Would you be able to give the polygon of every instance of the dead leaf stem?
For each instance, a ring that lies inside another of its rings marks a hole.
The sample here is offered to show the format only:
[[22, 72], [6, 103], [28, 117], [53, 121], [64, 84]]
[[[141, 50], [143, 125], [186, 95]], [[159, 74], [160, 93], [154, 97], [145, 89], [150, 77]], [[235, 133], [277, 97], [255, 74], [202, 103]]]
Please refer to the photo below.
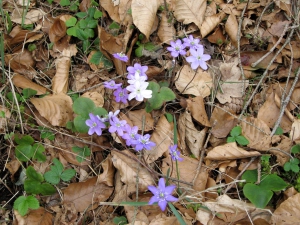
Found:
[[199, 68], [197, 68], [193, 77], [186, 86], [181, 93], [181, 94], [184, 93], [184, 92], [194, 79], [197, 73], [198, 69]]

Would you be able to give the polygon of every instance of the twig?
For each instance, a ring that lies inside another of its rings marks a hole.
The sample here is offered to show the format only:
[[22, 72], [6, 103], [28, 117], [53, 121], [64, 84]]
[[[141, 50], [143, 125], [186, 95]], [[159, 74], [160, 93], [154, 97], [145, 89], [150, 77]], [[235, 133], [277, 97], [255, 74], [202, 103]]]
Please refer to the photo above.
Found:
[[275, 44], [269, 51], [270, 52], [268, 52], [254, 63], [251, 64], [252, 67], [255, 67], [268, 56], [272, 53], [281, 41], [283, 38], [283, 37], [286, 33], [288, 29], [288, 24], [286, 24], [282, 33], [278, 40]]
[[300, 69], [299, 67], [293, 83], [291, 88], [290, 89], [289, 93], [285, 99], [286, 100], [282, 101], [281, 105], [280, 114], [276, 122], [270, 135], [271, 136], [273, 136], [275, 133], [281, 121], [285, 111], [286, 107], [290, 100], [292, 93], [294, 90], [299, 78], [300, 73]]
[[274, 1], [270, 1], [265, 7], [262, 12], [261, 12], [257, 22], [256, 26], [254, 30], [254, 35], [257, 36], [258, 36], [258, 28], [261, 21], [262, 17], [267, 9], [268, 9], [270, 5], [274, 4]]

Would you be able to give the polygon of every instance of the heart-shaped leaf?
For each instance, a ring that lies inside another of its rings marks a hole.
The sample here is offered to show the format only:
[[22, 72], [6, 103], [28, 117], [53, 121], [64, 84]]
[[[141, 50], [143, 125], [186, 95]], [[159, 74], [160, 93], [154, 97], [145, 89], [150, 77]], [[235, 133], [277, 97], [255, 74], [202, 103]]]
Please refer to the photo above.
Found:
[[249, 183], [244, 186], [243, 191], [244, 194], [256, 207], [261, 208], [265, 208], [265, 207], [271, 199], [273, 195], [273, 192], [269, 190], [267, 190], [257, 185]]
[[262, 179], [259, 186], [267, 190], [278, 191], [279, 191], [287, 187], [287, 183], [281, 178], [278, 176], [274, 174], [271, 174]]

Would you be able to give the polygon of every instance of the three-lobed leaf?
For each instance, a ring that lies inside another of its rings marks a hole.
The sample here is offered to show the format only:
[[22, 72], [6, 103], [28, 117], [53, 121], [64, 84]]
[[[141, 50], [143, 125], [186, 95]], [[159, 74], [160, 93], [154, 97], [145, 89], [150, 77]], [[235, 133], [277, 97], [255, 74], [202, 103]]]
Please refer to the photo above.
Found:
[[39, 204], [38, 200], [33, 196], [29, 195], [30, 196], [21, 196], [16, 199], [14, 203], [14, 209], [18, 211], [21, 216], [25, 216], [27, 213], [29, 209], [38, 209], [40, 207]]
[[239, 144], [243, 146], [250, 144], [249, 143], [249, 142], [244, 136], [240, 135], [240, 136], [235, 137], [235, 139], [237, 142]]
[[236, 137], [240, 135], [242, 130], [241, 131], [241, 127], [239, 126], [234, 127], [230, 132], [230, 134], [232, 137]]
[[72, 150], [77, 153], [77, 154], [76, 158], [78, 162], [82, 162], [86, 159], [84, 158], [90, 156], [91, 152], [89, 148], [86, 146], [82, 148], [77, 146], [73, 146], [75, 147], [72, 147]]

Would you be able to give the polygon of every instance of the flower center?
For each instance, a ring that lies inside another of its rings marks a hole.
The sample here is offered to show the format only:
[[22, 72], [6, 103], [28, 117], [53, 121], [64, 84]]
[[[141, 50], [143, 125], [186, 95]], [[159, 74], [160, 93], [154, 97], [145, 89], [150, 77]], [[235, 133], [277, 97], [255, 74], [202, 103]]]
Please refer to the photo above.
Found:
[[162, 192], [159, 193], [159, 198], [164, 199], [165, 198], [165, 194]]
[[201, 60], [201, 56], [198, 56], [197, 59], [200, 60]]
[[121, 124], [120, 123], [116, 123], [117, 128], [118, 127], [121, 127]]
[[172, 152], [172, 155], [176, 158], [178, 155], [176, 151]]
[[179, 51], [180, 49], [179, 45], [178, 47], [177, 45], [175, 48], [176, 51]]
[[120, 92], [119, 95], [121, 97], [125, 96], [124, 95], [123, 92]]
[[95, 121], [92, 125], [92, 127], [96, 127], [97, 125]]
[[194, 45], [195, 45], [195, 43], [193, 41], [189, 44]]
[[140, 74], [141, 72], [139, 69], [137, 71], [136, 69], [136, 73]]
[[146, 144], [147, 141], [143, 139], [141, 142], [144, 144]]

